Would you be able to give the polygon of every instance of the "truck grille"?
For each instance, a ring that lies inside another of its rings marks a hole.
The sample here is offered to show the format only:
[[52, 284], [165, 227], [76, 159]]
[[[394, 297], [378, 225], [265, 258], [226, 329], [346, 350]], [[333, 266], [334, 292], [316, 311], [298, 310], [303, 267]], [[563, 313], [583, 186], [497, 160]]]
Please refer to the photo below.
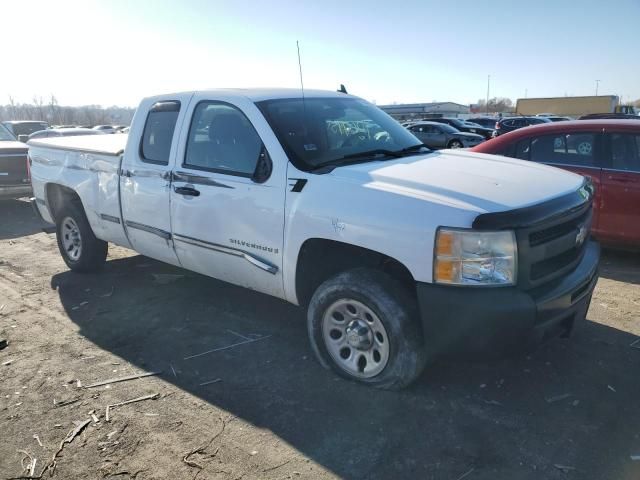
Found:
[[6, 152], [0, 151], [0, 185], [8, 186], [29, 184], [29, 176], [27, 170], [27, 152]]
[[557, 219], [517, 230], [516, 235], [518, 240], [519, 266], [518, 283], [525, 289], [534, 288], [558, 278], [572, 271], [580, 261], [587, 243], [592, 219], [592, 208], [590, 202], [584, 204], [579, 210], [570, 212]]

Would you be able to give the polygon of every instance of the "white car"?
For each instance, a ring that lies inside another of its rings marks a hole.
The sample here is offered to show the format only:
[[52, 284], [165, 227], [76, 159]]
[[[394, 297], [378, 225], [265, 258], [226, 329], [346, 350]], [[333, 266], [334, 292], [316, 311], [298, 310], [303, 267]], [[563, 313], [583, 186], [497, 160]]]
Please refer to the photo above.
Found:
[[213, 90], [160, 95], [142, 100], [128, 134], [34, 140], [29, 143], [35, 206], [45, 220], [56, 224], [59, 249], [68, 267], [79, 272], [94, 271], [104, 264], [109, 242], [130, 248], [144, 255], [280, 298], [307, 309], [309, 340], [319, 361], [342, 376], [381, 388], [401, 388], [419, 377], [425, 363], [444, 352], [488, 350], [498, 345], [517, 348], [568, 332], [585, 317], [597, 278], [599, 246], [589, 239], [592, 187], [582, 176], [530, 162], [459, 151], [430, 151], [412, 134], [377, 107], [355, 96], [331, 92], [287, 90]]
[[111, 134], [116, 133], [119, 131], [115, 126], [111, 125], [98, 125], [91, 128], [94, 130], [99, 131], [102, 133]]

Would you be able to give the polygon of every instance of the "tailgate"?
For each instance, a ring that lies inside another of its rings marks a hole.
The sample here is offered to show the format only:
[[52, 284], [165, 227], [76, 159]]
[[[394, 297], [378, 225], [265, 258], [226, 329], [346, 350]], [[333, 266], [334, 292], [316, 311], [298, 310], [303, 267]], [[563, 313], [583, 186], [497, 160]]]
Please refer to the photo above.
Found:
[[27, 165], [27, 152], [23, 149], [17, 150], [0, 150], [0, 186], [15, 185], [22, 185], [29, 184], [30, 182]]

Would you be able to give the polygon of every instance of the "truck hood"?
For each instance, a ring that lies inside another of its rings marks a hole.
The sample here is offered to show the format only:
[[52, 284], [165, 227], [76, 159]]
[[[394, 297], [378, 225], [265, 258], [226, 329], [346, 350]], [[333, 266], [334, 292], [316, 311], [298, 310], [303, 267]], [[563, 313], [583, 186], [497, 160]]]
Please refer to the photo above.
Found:
[[445, 150], [421, 155], [416, 155], [388, 161], [380, 161], [337, 167], [330, 175], [341, 181], [356, 183], [365, 188], [371, 188], [480, 213], [504, 211], [534, 205], [566, 194], [578, 189], [583, 183], [582, 176], [552, 167], [504, 157], [457, 150]]

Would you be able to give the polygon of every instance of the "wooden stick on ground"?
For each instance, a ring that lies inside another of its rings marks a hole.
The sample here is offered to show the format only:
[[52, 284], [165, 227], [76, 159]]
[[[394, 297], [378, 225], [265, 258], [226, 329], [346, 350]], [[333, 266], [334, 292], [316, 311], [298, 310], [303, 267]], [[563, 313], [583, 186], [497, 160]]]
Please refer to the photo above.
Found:
[[140, 374], [136, 374], [124, 377], [115, 378], [102, 381], [85, 386], [85, 388], [92, 388], [109, 384], [115, 383], [147, 377], [161, 374], [162, 372], [158, 371], [156, 372], [148, 372]]
[[130, 400], [106, 406], [105, 422], [110, 422], [110, 410], [113, 408], [133, 403], [142, 401], [155, 399], [159, 397], [158, 393], [155, 394], [147, 395]]
[[246, 344], [251, 343], [269, 338], [272, 335], [267, 335], [258, 338], [247, 340], [240, 342], [235, 343], [224, 347], [220, 347], [200, 353], [189, 356], [184, 358], [185, 361], [191, 359], [212, 353], [225, 350]]

